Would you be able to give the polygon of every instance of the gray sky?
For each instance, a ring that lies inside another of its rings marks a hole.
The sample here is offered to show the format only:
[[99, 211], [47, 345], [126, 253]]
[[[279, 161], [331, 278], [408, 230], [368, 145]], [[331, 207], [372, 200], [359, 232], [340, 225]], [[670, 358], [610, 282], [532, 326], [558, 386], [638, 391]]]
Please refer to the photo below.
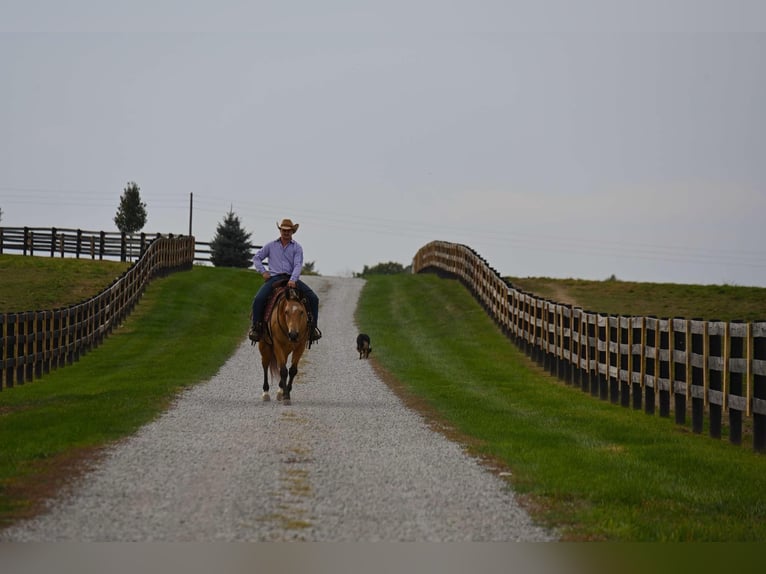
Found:
[[276, 221], [288, 216], [302, 225], [296, 237], [321, 274], [346, 275], [383, 261], [409, 263], [419, 247], [436, 239], [468, 244], [503, 275], [566, 277], [690, 283], [723, 283], [766, 286], [766, 110], [766, 3], [759, 0], [399, 1], [196, 1], [0, 0], [0, 202], [2, 225], [116, 230], [113, 220], [124, 187], [135, 180], [148, 209], [146, 232], [188, 233], [190, 192], [194, 194], [193, 235], [208, 242], [231, 207], [256, 244], [277, 238]]

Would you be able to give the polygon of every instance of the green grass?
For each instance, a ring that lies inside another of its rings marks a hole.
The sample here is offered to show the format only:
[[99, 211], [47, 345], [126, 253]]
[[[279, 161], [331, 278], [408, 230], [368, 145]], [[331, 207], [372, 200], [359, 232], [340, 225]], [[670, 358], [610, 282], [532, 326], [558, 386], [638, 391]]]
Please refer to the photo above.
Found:
[[248, 312], [253, 295], [261, 281], [258, 275], [244, 270], [195, 267], [190, 271], [177, 273], [152, 282], [132, 315], [98, 348], [90, 352], [74, 365], [61, 368], [36, 381], [0, 392], [0, 504], [0, 526], [30, 511], [39, 492], [45, 493], [62, 478], [56, 475], [69, 471], [71, 461], [132, 433], [158, 415], [182, 389], [213, 376], [242, 340], [248, 324]]
[[514, 488], [524, 496], [538, 520], [561, 529], [566, 539], [625, 541], [766, 541], [766, 503], [763, 496], [766, 457], [703, 435], [694, 435], [670, 420], [597, 400], [544, 374], [507, 340], [459, 283], [429, 275], [399, 275], [372, 277], [366, 283], [356, 317], [361, 329], [373, 336], [376, 361], [467, 439], [477, 454], [494, 459], [511, 471]]
[[[672, 421], [599, 401], [544, 374], [504, 337], [460, 284], [430, 275], [369, 277], [358, 310], [358, 324], [373, 336], [376, 361], [460, 434], [475, 452], [511, 470], [511, 481], [538, 521], [559, 527], [568, 540], [658, 541], [766, 541], [766, 506], [763, 495], [766, 457], [675, 425]], [[34, 382], [0, 392], [0, 526], [26, 513], [96, 450], [128, 435], [157, 416], [182, 389], [211, 377], [240, 343], [247, 326], [247, 310], [261, 278], [246, 270], [199, 267], [152, 282], [133, 315], [100, 346], [75, 363]], [[19, 257], [13, 262], [19, 270], [25, 263], [38, 269], [11, 293], [6, 255], [0, 258], [0, 292], [13, 310], [46, 308], [52, 295], [45, 290], [68, 291], [61, 304], [75, 303], [108, 285], [122, 270], [108, 269], [87, 287], [78, 285], [77, 277], [88, 278], [90, 273], [69, 270], [84, 265], [99, 274], [98, 262]], [[739, 308], [733, 310], [715, 302], [719, 316], [743, 317]], [[690, 316], [701, 316], [683, 294], [672, 306], [690, 305]], [[27, 292], [38, 294], [22, 306], [14, 302]], [[594, 309], [601, 310], [602, 284], [598, 283]]]
[[36, 310], [49, 310], [78, 303], [95, 295], [107, 287], [129, 267], [127, 263], [81, 259], [77, 260], [61, 258], [33, 257], [16, 255], [0, 255], [0, 313]]
[[708, 320], [730, 321], [734, 320], [753, 321], [766, 320], [766, 288], [725, 285], [696, 285], [661, 283], [644, 283], [617, 281], [595, 281], [576, 279], [525, 278], [508, 277], [512, 284], [522, 290], [554, 301], [576, 305], [591, 311], [619, 315], [696, 318]]

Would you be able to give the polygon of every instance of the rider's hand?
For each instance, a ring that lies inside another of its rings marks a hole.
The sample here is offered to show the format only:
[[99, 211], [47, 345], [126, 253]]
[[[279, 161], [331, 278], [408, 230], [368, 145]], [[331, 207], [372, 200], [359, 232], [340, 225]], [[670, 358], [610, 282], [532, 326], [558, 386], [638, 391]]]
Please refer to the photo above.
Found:
[[267, 271], [264, 271], [262, 274], [262, 278], [263, 276], [264, 280], [268, 280], [270, 277], [270, 273]]
[[291, 288], [297, 288], [297, 284], [295, 281], [289, 280], [287, 285]]

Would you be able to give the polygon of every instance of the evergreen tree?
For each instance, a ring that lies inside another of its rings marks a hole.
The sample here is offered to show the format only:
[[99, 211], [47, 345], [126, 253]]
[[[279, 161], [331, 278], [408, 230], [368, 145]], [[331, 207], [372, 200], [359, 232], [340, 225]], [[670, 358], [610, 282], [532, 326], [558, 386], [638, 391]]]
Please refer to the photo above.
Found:
[[218, 224], [215, 236], [211, 242], [211, 261], [214, 266], [246, 268], [251, 265], [253, 255], [251, 251], [250, 240], [251, 234], [246, 232], [241, 226], [239, 218], [230, 210], [225, 217], [222, 223]]
[[129, 245], [129, 257], [132, 261], [132, 252], [133, 246], [132, 237], [134, 233], [141, 230], [146, 223], [147, 217], [146, 204], [141, 201], [140, 193], [140, 189], [135, 182], [128, 182], [127, 187], [124, 189], [117, 212], [114, 218], [115, 223], [120, 232], [128, 234], [131, 238]]
[[119, 207], [114, 219], [114, 222], [120, 231], [131, 235], [144, 227], [147, 219], [146, 204], [141, 201], [140, 193], [140, 189], [135, 182], [128, 182], [120, 199]]

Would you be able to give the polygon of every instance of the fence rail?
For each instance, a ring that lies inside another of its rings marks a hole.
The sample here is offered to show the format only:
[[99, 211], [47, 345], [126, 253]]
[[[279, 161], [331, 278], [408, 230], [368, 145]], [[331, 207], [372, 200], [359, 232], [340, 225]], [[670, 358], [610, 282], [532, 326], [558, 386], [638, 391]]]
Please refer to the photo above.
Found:
[[48, 255], [52, 257], [67, 257], [99, 259], [115, 259], [125, 262], [140, 257], [150, 242], [159, 237], [174, 238], [173, 234], [166, 235], [160, 234], [148, 235], [144, 233], [133, 235], [120, 232], [90, 231], [79, 229], [27, 227], [0, 227], [0, 254], [16, 252], [25, 255]]
[[[212, 247], [210, 242], [201, 242], [197, 241], [195, 244], [195, 256], [194, 261], [197, 263], [211, 263], [212, 253], [213, 255]], [[260, 245], [248, 244], [247, 247], [252, 252], [259, 250], [262, 246]]]
[[[139, 256], [154, 238], [163, 236], [163, 234], [149, 234], [143, 233], [132, 236], [128, 234], [119, 232], [91, 231], [78, 229], [19, 227], [0, 227], [0, 254], [7, 253], [56, 257], [68, 257], [127, 261]], [[199, 264], [210, 263], [212, 254], [211, 243], [195, 241], [194, 262]], [[260, 245], [247, 245], [252, 250], [261, 249]], [[165, 235], [172, 238], [173, 234]]]
[[[137, 303], [151, 280], [175, 271], [191, 269], [194, 260], [195, 242], [193, 237], [169, 237], [159, 236], [142, 243], [138, 260], [106, 289], [91, 299], [69, 307], [51, 310], [0, 314], [0, 390], [32, 381], [57, 368], [72, 364], [90, 350], [100, 345], [109, 334], [126, 319]], [[80, 257], [83, 253], [80, 247], [84, 244], [94, 245], [92, 234], [86, 242], [87, 232], [76, 234], [77, 240], [67, 244], [67, 233], [60, 235], [53, 229], [49, 234], [51, 248], [68, 253], [70, 248]], [[34, 230], [23, 228], [29, 231], [25, 236], [25, 254], [32, 254], [38, 245], [37, 239], [45, 234], [30, 235]], [[109, 250], [106, 241], [99, 245], [98, 258], [117, 254], [117, 249]], [[0, 228], [0, 248], [6, 235], [8, 228]], [[123, 256], [126, 243], [119, 243], [119, 257]], [[32, 238], [27, 245], [26, 238]], [[91, 250], [91, 257], [97, 257]]]
[[755, 452], [766, 452], [766, 322], [706, 321], [696, 319], [619, 316], [591, 312], [578, 307], [543, 299], [517, 289], [468, 246], [435, 240], [424, 246], [414, 256], [412, 272], [433, 272], [460, 280], [472, 293], [505, 334], [531, 358], [553, 375], [593, 396], [652, 414], [659, 406], [659, 416], [668, 417], [673, 410], [676, 423], [684, 426], [690, 413], [692, 432], [702, 433], [706, 414], [710, 436], [719, 439], [723, 436], [724, 420], [728, 419], [728, 439], [733, 444], [743, 443], [744, 418], [752, 418], [752, 441]]

